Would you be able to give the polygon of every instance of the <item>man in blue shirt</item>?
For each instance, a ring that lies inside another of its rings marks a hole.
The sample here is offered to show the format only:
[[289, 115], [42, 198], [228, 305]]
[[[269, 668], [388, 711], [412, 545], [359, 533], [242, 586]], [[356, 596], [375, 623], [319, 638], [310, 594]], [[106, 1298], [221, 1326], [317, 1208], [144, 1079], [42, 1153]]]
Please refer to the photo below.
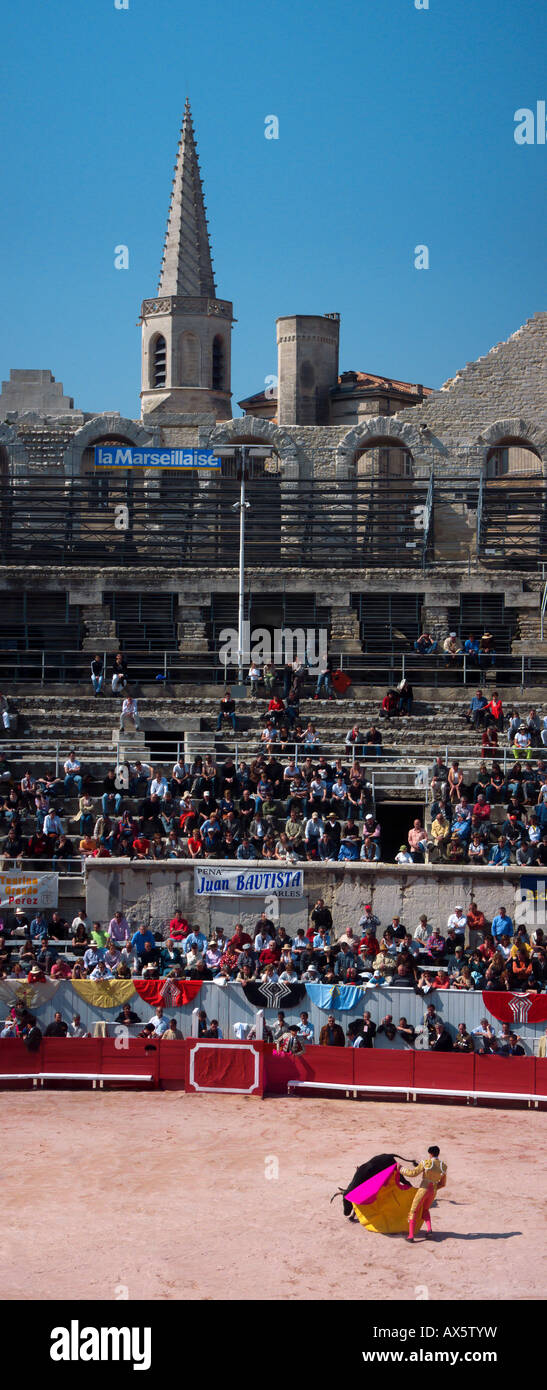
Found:
[[467, 657], [469, 664], [478, 664], [479, 647], [479, 643], [478, 639], [475, 639], [473, 634], [471, 633], [464, 643], [464, 651]]
[[85, 952], [83, 958], [83, 963], [86, 970], [90, 973], [98, 965], [99, 961], [103, 959], [105, 952], [105, 948], [92, 945]]
[[241, 843], [238, 847], [236, 853], [236, 858], [239, 860], [253, 860], [256, 856], [256, 852], [251, 843], [247, 834], [243, 834]]
[[141, 925], [135, 932], [131, 939], [131, 945], [135, 950], [138, 956], [142, 956], [144, 953], [145, 945], [147, 942], [150, 946], [155, 947], [155, 938], [152, 932]]
[[358, 860], [359, 856], [359, 845], [351, 839], [342, 838], [340, 849], [338, 855], [338, 861], [352, 860], [350, 861]]
[[31, 922], [30, 927], [30, 935], [32, 940], [42, 940], [47, 937], [47, 922], [43, 913], [39, 911], [36, 916]]
[[186, 939], [184, 943], [184, 949], [189, 950], [194, 946], [199, 952], [203, 953], [207, 946], [207, 939], [201, 930], [193, 930]]
[[469, 714], [474, 727], [481, 726], [484, 724], [484, 712], [487, 707], [487, 701], [480, 688], [471, 700], [469, 708]]
[[497, 915], [493, 918], [492, 925], [492, 935], [496, 941], [500, 940], [502, 936], [507, 935], [510, 939], [513, 935], [513, 921], [507, 914], [504, 906], [501, 906]]
[[505, 866], [510, 864], [510, 846], [505, 836], [501, 835], [498, 840], [497, 845], [492, 848], [489, 860], [489, 864], [496, 866]]

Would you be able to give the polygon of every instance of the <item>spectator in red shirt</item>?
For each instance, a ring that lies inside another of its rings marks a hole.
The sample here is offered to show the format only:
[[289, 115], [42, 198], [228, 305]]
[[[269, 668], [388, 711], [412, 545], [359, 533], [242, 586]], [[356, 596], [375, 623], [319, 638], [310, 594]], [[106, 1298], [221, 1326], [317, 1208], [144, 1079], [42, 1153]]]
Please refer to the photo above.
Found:
[[138, 835], [133, 842], [133, 847], [137, 859], [143, 860], [149, 857], [150, 844], [150, 840], [143, 835]]
[[473, 817], [480, 821], [485, 821], [490, 819], [490, 807], [483, 793], [480, 793], [473, 807]]
[[284, 702], [279, 695], [274, 695], [269, 701], [267, 709], [268, 714], [272, 716], [276, 725], [278, 725], [282, 722], [280, 716], [285, 714], [285, 707]]
[[467, 920], [468, 928], [473, 931], [482, 932], [486, 932], [486, 921], [484, 913], [478, 907], [475, 901], [471, 900], [467, 914]]
[[280, 951], [274, 940], [268, 946], [263, 949], [260, 953], [259, 959], [262, 965], [266, 966], [276, 964], [280, 958]]
[[183, 916], [178, 909], [169, 924], [169, 938], [174, 941], [180, 941], [189, 934], [190, 928], [188, 921]]
[[252, 945], [252, 938], [244, 931], [241, 923], [237, 923], [231, 938], [230, 939], [230, 944], [234, 949], [243, 950], [246, 945]]
[[491, 717], [494, 722], [497, 729], [503, 731], [504, 725], [503, 708], [502, 701], [497, 691], [494, 691], [490, 701], [489, 701], [486, 709], [490, 711]]
[[380, 712], [382, 716], [388, 719], [394, 716], [398, 711], [398, 702], [396, 694], [393, 690], [389, 690], [383, 698]]

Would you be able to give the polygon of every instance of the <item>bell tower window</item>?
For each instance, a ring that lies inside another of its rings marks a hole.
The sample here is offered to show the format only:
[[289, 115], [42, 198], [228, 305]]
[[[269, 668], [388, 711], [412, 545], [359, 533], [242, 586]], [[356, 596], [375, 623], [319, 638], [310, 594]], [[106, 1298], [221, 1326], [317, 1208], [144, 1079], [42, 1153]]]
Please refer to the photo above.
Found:
[[225, 371], [224, 356], [224, 347], [222, 339], [218, 336], [213, 340], [212, 355], [212, 389], [220, 391], [224, 389], [224, 375]]
[[166, 341], [164, 337], [160, 335], [155, 342], [153, 352], [153, 384], [154, 388], [166, 386]]

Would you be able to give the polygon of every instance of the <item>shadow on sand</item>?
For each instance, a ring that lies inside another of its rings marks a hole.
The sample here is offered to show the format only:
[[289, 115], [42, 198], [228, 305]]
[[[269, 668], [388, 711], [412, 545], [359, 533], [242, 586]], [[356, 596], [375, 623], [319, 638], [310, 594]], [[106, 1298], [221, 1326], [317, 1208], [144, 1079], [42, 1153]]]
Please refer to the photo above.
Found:
[[[423, 1237], [425, 1243], [438, 1244], [446, 1240], [470, 1241], [487, 1239], [491, 1240], [506, 1239], [522, 1235], [522, 1231], [505, 1231], [500, 1233], [484, 1232], [474, 1232], [468, 1233], [444, 1231], [433, 1233], [433, 1240], [428, 1241]], [[419, 1242], [422, 1233], [420, 1232], [416, 1238]]]

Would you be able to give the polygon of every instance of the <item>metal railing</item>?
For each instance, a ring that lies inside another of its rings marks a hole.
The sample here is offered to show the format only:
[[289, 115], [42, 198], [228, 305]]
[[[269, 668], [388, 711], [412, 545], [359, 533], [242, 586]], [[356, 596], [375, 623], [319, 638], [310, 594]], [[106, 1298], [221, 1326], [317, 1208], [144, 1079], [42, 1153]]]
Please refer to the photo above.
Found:
[[58, 873], [60, 877], [67, 877], [82, 876], [85, 859], [84, 854], [79, 854], [73, 858], [57, 860], [53, 858], [34, 857], [30, 854], [23, 854], [17, 858], [12, 858], [0, 849], [0, 862], [3, 871], [7, 870], [11, 871], [21, 869], [25, 872], [37, 872], [50, 871]]
[[[0, 564], [32, 564], [45, 555], [50, 565], [143, 566], [187, 568], [238, 564], [239, 516], [231, 509], [239, 494], [237, 478], [211, 476], [204, 488], [195, 474], [147, 479], [130, 473], [83, 477], [16, 475], [0, 483]], [[246, 544], [246, 565], [314, 567], [326, 564], [384, 565], [396, 563], [406, 568], [421, 565], [422, 533], [413, 509], [426, 501], [428, 479], [291, 479], [268, 474], [248, 482], [249, 511]]]
[[[71, 746], [74, 746], [74, 736], [65, 740], [62, 749], [60, 740], [48, 743], [39, 739], [25, 738], [19, 742], [0, 742], [0, 754], [4, 760], [10, 759], [22, 762], [37, 760], [55, 769], [55, 777], [64, 776], [64, 768], [61, 773], [61, 762], [67, 759]], [[78, 760], [114, 763], [120, 743], [107, 746], [103, 743], [92, 743], [85, 740], [78, 744]], [[82, 763], [84, 777], [86, 770]], [[2, 783], [0, 776], [0, 788]]]
[[[464, 653], [455, 660], [449, 659], [441, 652], [423, 657], [409, 648], [401, 648], [394, 639], [386, 650], [359, 653], [330, 652], [334, 668], [347, 673], [355, 684], [392, 687], [403, 677], [423, 687], [466, 686], [488, 680], [491, 685], [494, 671], [497, 684], [528, 686], [547, 684], [547, 658], [522, 654], [498, 653], [475, 660]], [[127, 662], [129, 685], [156, 684], [160, 695], [162, 685], [232, 684], [238, 679], [236, 661], [220, 663], [213, 653], [136, 650], [123, 652]], [[93, 695], [90, 674], [91, 653], [68, 650], [61, 652], [47, 648], [16, 650], [16, 639], [0, 634], [0, 680], [3, 688], [20, 683], [36, 683], [45, 690], [48, 685], [87, 685], [90, 699]], [[111, 688], [112, 653], [100, 653], [100, 642], [97, 653], [102, 655], [106, 672], [101, 695], [120, 700], [120, 695], [113, 695]], [[304, 699], [315, 693], [318, 672], [310, 668], [306, 677]], [[277, 689], [283, 684], [281, 673], [274, 684]], [[269, 692], [262, 686], [263, 698], [269, 698]]]

